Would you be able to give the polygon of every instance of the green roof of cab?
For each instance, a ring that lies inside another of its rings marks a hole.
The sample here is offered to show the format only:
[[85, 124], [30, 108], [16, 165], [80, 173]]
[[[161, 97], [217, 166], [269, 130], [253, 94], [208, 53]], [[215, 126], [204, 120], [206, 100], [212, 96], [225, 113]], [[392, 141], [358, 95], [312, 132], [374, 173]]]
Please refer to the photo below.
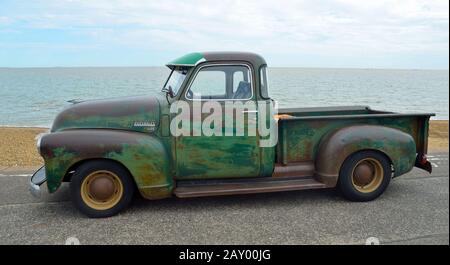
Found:
[[167, 64], [168, 67], [171, 68], [175, 66], [194, 66], [203, 61], [205, 61], [205, 59], [202, 53], [194, 52], [196, 53], [190, 53], [176, 59], [172, 61]]

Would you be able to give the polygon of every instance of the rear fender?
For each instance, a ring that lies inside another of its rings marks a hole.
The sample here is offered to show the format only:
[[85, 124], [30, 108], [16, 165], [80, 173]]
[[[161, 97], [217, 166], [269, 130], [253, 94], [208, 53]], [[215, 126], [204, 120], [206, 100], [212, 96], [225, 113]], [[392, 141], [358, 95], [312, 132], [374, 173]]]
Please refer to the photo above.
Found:
[[173, 180], [169, 173], [169, 168], [170, 159], [164, 146], [160, 140], [154, 136], [142, 133], [117, 130], [93, 129], [79, 129], [77, 130], [68, 130], [44, 135], [41, 139], [40, 152], [45, 161], [46, 172], [48, 189], [51, 193], [57, 190], [67, 172], [72, 166], [85, 160], [94, 159], [108, 159], [116, 161], [126, 167], [132, 175], [141, 194], [148, 199], [156, 199], [170, 196], [173, 188]]
[[321, 141], [315, 161], [315, 166], [316, 170], [315, 175], [318, 179], [330, 187], [336, 186], [341, 166], [347, 157], [356, 152], [364, 150], [374, 150], [384, 153], [390, 160], [394, 169], [394, 176], [398, 176], [408, 172], [413, 168], [416, 158], [416, 145], [412, 136], [399, 130], [387, 127], [374, 125], [355, 125], [342, 128], [328, 134]]

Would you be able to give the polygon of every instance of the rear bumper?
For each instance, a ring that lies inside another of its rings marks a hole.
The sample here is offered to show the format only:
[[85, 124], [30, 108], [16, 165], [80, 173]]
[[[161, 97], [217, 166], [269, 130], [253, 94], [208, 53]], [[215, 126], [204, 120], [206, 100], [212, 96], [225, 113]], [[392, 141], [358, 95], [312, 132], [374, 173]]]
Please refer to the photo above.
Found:
[[427, 158], [426, 154], [421, 154], [419, 153], [416, 158], [415, 164], [415, 168], [416, 167], [420, 168], [430, 173], [432, 173], [432, 167], [431, 163], [427, 160]]
[[39, 169], [33, 174], [29, 183], [29, 189], [31, 194], [36, 197], [40, 197], [41, 195], [41, 185], [46, 182], [45, 167], [46, 166], [43, 166]]

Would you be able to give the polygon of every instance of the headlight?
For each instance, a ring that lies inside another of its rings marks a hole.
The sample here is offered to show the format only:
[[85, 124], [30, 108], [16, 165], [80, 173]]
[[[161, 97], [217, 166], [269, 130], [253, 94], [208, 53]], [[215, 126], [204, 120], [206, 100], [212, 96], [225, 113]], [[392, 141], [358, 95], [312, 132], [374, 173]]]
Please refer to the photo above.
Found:
[[40, 155], [41, 152], [41, 148], [40, 150], [42, 137], [46, 134], [45, 133], [41, 133], [39, 134], [34, 138], [37, 140], [36, 144], [37, 150]]

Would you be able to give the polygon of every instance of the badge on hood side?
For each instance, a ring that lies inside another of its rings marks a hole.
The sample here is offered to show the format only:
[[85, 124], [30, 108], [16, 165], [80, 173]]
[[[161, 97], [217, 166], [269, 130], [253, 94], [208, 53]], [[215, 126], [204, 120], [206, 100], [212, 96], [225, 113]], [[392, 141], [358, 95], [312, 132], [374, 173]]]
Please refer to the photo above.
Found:
[[150, 131], [154, 131], [156, 126], [156, 123], [153, 121], [135, 121], [133, 125], [133, 127], [146, 127], [146, 129]]

